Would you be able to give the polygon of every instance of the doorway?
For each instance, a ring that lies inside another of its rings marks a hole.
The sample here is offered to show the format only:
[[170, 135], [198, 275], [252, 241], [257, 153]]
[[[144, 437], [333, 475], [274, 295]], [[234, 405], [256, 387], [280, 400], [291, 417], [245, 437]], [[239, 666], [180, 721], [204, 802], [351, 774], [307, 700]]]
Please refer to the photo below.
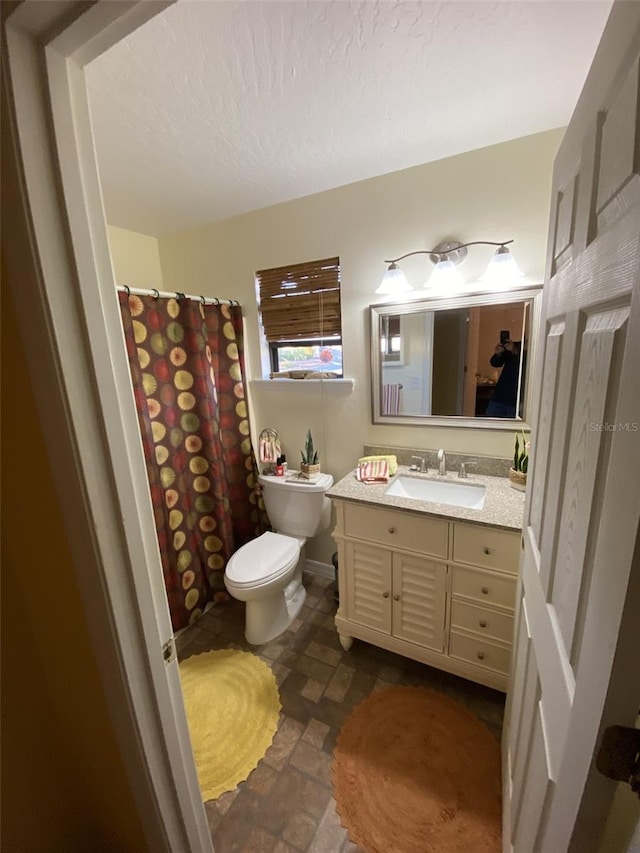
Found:
[[[43, 58], [51, 74], [54, 121], [64, 142], [61, 152], [61, 178], [67, 194], [78, 203], [70, 224], [76, 264], [64, 250], [65, 219], [52, 174], [42, 176], [37, 167], [40, 152], [50, 150], [51, 142], [43, 116], [25, 116], [24, 102], [35, 108], [39, 103], [34, 93], [48, 88], [38, 69], [32, 67], [19, 86], [16, 120], [26, 174], [40, 174], [46, 191], [41, 210], [59, 212], [54, 228], [48, 227], [34, 206], [32, 222], [38, 245], [56, 249], [43, 271], [44, 281], [55, 284], [44, 298], [37, 288], [24, 294], [42, 304], [39, 320], [46, 328], [63, 303], [79, 304], [79, 315], [63, 324], [52, 323], [58, 344], [65, 339], [78, 347], [74, 354], [86, 353], [86, 371], [69, 363], [69, 351], [51, 344], [52, 371], [44, 368], [36, 386], [46, 394], [47, 386], [58, 389], [74, 413], [75, 430], [61, 414], [60, 422], [73, 437], [63, 449], [55, 466], [59, 483], [65, 483], [65, 463], [69, 493], [89, 485], [92, 515], [86, 500], [77, 523], [91, 531], [91, 517], [107, 520], [107, 534], [115, 533], [111, 546], [99, 529], [97, 552], [114, 563], [124, 556], [123, 566], [130, 574], [135, 563], [140, 574], [133, 581], [115, 573], [127, 591], [133, 586], [140, 615], [117, 613], [116, 630], [106, 633], [113, 645], [105, 655], [106, 667], [116, 669], [109, 657], [119, 650], [119, 641], [126, 633], [125, 618], [133, 636], [145, 638], [138, 648], [125, 649], [126, 675], [121, 675], [122, 698], [113, 693], [113, 702], [126, 718], [121, 730], [134, 730], [136, 719], [154, 729], [155, 745], [147, 741], [144, 751], [147, 758], [159, 743], [162, 760], [151, 772], [152, 785], [138, 772], [141, 786], [147, 788], [147, 800], [156, 804], [162, 790], [168, 797], [162, 823], [167, 835], [157, 849], [180, 849], [178, 839], [187, 840], [191, 850], [210, 849], [203, 834], [201, 809], [194, 808], [193, 770], [182, 762], [180, 705], [172, 702], [171, 666], [165, 668], [161, 653], [164, 619], [157, 588], [150, 579], [158, 560], [139, 530], [152, 520], [148, 503], [134, 479], [141, 469], [140, 452], [131, 441], [131, 418], [125, 412], [131, 401], [113, 379], [114, 368], [122, 377], [124, 364], [108, 341], [115, 334], [114, 313], [107, 303], [113, 287], [103, 226], [94, 217], [100, 201], [91, 171], [90, 142], [85, 133], [74, 139], [64, 135], [64, 112], [67, 118], [83, 108], [81, 66], [95, 50], [138, 26], [146, 15], [157, 12], [162, 5], [135, 4], [127, 9], [108, 10], [109, 4], [96, 4], [78, 29], [66, 18], [63, 28], [64, 40], [50, 39], [47, 53], [41, 47], [43, 21], [29, 20], [29, 10], [24, 10], [19, 33], [12, 31], [9, 65], [15, 71], [17, 61]], [[83, 332], [90, 317], [105, 329], [99, 340], [87, 345]], [[109, 436], [100, 433], [91, 401], [97, 389]], [[99, 639], [107, 617], [114, 614], [109, 600], [98, 603], [102, 613], [95, 636]], [[105, 496], [97, 495], [90, 485], [89, 471], [97, 474], [96, 483], [110, 483]], [[156, 710], [149, 710], [143, 691], [161, 697]], [[143, 689], [136, 691], [130, 677], [137, 667]], [[164, 775], [182, 783], [172, 789], [162, 781]], [[126, 716], [125, 707], [133, 696], [134, 713]], [[32, 143], [27, 139], [26, 128], [35, 123]], [[84, 590], [88, 608], [95, 588]], [[46, 23], [51, 28], [62, 24], [53, 17]], [[40, 189], [30, 184], [30, 199]], [[98, 25], [95, 9], [105, 16]], [[89, 179], [85, 185], [76, 181], [81, 175]], [[106, 566], [97, 570], [106, 578]], [[88, 382], [91, 376], [105, 382]], [[123, 506], [132, 511], [128, 518]]]

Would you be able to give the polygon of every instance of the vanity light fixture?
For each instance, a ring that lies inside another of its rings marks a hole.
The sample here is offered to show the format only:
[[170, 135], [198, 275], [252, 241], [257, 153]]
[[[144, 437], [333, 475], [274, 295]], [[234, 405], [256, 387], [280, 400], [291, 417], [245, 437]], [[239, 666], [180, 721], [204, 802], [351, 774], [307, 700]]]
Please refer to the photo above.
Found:
[[397, 295], [409, 291], [413, 290], [401, 269], [397, 265], [395, 262], [391, 262], [387, 270], [380, 285], [375, 292], [379, 294]]
[[480, 281], [484, 282], [495, 288], [500, 289], [510, 287], [513, 283], [514, 279], [524, 276], [511, 252], [506, 246], [506, 244], [502, 244], [493, 256], [484, 274], [480, 277]]
[[424, 286], [425, 289], [449, 290], [463, 283], [463, 279], [456, 267], [466, 258], [468, 246], [479, 245], [489, 245], [498, 247], [487, 268], [480, 280], [493, 288], [502, 289], [513, 284], [514, 279], [524, 275], [507, 246], [514, 240], [500, 242], [486, 241], [473, 241], [463, 244], [456, 240], [447, 240], [430, 250], [420, 250], [407, 253], [395, 259], [385, 260], [389, 266], [380, 285], [375, 292], [376, 294], [399, 295], [413, 289], [398, 266], [398, 262], [413, 255], [428, 254], [435, 266], [428, 281]]

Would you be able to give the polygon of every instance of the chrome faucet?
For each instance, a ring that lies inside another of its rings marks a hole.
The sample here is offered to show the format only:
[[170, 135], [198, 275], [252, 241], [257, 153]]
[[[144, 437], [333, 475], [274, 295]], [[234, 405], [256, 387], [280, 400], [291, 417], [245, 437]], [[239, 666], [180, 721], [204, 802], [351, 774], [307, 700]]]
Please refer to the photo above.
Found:
[[[415, 456], [411, 456], [411, 460], [418, 460], [420, 463], [420, 473], [428, 473], [427, 463], [426, 461], [426, 457]], [[417, 470], [417, 465], [411, 464], [410, 468], [413, 470]]]
[[469, 467], [475, 467], [477, 463], [463, 460], [460, 464], [458, 475], [459, 478], [464, 478], [464, 479], [468, 478], [467, 469]]
[[439, 475], [446, 475], [446, 455], [444, 449], [439, 449], [437, 454], [438, 462], [438, 471]]

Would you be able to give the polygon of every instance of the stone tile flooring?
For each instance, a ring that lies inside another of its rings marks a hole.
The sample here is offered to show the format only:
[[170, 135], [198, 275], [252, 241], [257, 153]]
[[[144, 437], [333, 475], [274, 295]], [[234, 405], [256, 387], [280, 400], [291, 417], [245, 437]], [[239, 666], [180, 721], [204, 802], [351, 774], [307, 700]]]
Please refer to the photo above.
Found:
[[373, 692], [392, 684], [430, 686], [455, 698], [473, 710], [499, 739], [504, 706], [503, 694], [356, 640], [348, 653], [341, 648], [333, 620], [337, 607], [333, 599], [333, 581], [317, 574], [305, 573], [303, 582], [308, 591], [304, 609], [285, 634], [265, 646], [251, 647], [244, 640], [244, 604], [237, 601], [213, 605], [197, 622], [176, 639], [180, 660], [211, 649], [234, 648], [253, 651], [270, 665], [279, 685], [282, 707], [278, 731], [270, 748], [248, 779], [232, 791], [205, 805], [216, 853], [357, 853], [359, 848], [351, 843], [337, 816], [331, 788], [331, 756], [340, 727], [355, 706]]

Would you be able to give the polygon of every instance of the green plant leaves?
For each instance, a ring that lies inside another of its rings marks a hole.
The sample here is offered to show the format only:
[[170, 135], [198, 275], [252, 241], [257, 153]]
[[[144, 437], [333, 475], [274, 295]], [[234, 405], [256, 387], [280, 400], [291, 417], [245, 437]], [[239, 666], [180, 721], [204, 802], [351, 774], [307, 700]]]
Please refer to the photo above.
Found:
[[520, 436], [516, 432], [515, 439], [515, 445], [513, 466], [514, 470], [519, 471], [523, 473], [527, 473], [528, 465], [528, 453], [526, 445], [527, 444], [524, 432], [522, 432], [522, 445], [520, 445]]
[[305, 464], [317, 464], [319, 460], [319, 456], [318, 451], [314, 449], [314, 445], [311, 430], [308, 429], [305, 442], [305, 449], [301, 452], [302, 462]]

